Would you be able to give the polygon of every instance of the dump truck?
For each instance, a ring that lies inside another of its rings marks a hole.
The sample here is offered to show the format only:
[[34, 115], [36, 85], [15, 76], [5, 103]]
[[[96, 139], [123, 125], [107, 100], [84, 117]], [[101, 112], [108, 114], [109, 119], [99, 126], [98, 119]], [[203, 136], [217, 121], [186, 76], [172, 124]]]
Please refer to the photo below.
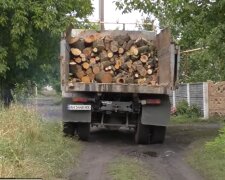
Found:
[[63, 132], [67, 135], [74, 136], [72, 135], [77, 134], [81, 140], [88, 140], [90, 136], [90, 128], [94, 126], [110, 128], [119, 128], [124, 127], [135, 130], [135, 142], [139, 144], [163, 143], [166, 135], [166, 127], [170, 118], [170, 103], [169, 94], [176, 86], [178, 70], [179, 56], [179, 47], [173, 42], [169, 29], [165, 29], [158, 33], [147, 31], [104, 30], [99, 32], [92, 30], [83, 30], [70, 28], [61, 37], [60, 59], [63, 120]]

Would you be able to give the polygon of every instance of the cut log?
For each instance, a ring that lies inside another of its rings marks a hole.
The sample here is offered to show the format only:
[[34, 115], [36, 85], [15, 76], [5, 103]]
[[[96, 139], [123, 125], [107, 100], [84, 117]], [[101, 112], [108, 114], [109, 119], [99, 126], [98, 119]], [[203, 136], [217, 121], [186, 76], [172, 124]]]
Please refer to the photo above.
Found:
[[139, 47], [143, 46], [148, 45], [148, 41], [142, 37], [140, 37], [133, 43]]
[[95, 57], [96, 62], [99, 62], [100, 61], [100, 57], [98, 56]]
[[95, 35], [91, 35], [89, 36], [88, 36], [84, 38], [84, 42], [86, 43], [86, 46], [88, 46], [92, 44], [95, 40], [96, 39]]
[[118, 54], [123, 54], [124, 52], [124, 48], [120, 47], [118, 51], [120, 53]]
[[85, 74], [83, 70], [79, 70], [78, 72], [77, 70], [75, 74], [77, 78], [82, 79], [83, 76], [85, 76]]
[[84, 49], [83, 48], [83, 53], [87, 58], [90, 57], [91, 57], [92, 49], [93, 48], [88, 47]]
[[103, 71], [95, 75], [95, 80], [100, 83], [111, 83], [113, 79], [112, 76], [112, 75], [113, 74], [109, 73]]
[[119, 35], [114, 37], [114, 40], [118, 42], [118, 45], [122, 46], [124, 43], [125, 42], [130, 40], [130, 38], [128, 34], [124, 35]]
[[109, 58], [112, 58], [113, 56], [113, 52], [109, 51], [108, 52], [107, 54]]
[[114, 53], [116, 53], [118, 50], [118, 46], [119, 46], [117, 41], [112, 41], [110, 44], [110, 50]]
[[76, 63], [80, 64], [82, 61], [81, 57], [78, 57], [74, 59]]
[[137, 70], [140, 75], [140, 76], [145, 77], [147, 75], [147, 71], [146, 70], [142, 65], [138, 65], [137, 68]]
[[98, 52], [98, 48], [96, 47], [94, 47], [93, 50], [94, 53], [97, 53]]
[[91, 81], [89, 76], [87, 75], [88, 76], [83, 76], [81, 79], [82, 82], [85, 83], [90, 83]]
[[93, 46], [95, 49], [96, 47], [99, 52], [105, 49], [105, 47], [103, 39], [98, 39], [93, 43]]
[[90, 64], [95, 64], [96, 63], [96, 59], [94, 58], [90, 58]]
[[147, 74], [151, 75], [153, 72], [153, 70], [152, 69], [148, 69], [147, 72]]
[[110, 50], [110, 44], [113, 39], [111, 38], [113, 37], [106, 35], [108, 36], [105, 36], [104, 40], [105, 48], [106, 50]]
[[109, 60], [108, 55], [109, 54], [105, 51], [102, 51], [99, 55], [101, 61], [105, 61]]
[[140, 60], [144, 63], [146, 63], [148, 60], [148, 56], [146, 55], [141, 55]]
[[85, 62], [82, 64], [82, 66], [84, 69], [88, 69], [90, 67], [89, 63]]
[[98, 65], [94, 65], [92, 68], [92, 70], [94, 74], [98, 74], [100, 71], [100, 67]]
[[149, 52], [150, 51], [149, 46], [141, 46], [143, 47], [139, 47], [138, 50], [138, 54], [145, 53], [145, 52]]
[[92, 68], [88, 68], [86, 71], [87, 76], [88, 75], [93, 73]]
[[136, 79], [133, 81], [137, 84], [145, 84], [146, 82], [146, 78], [138, 78], [140, 79]]
[[110, 61], [105, 61], [101, 63], [103, 67], [104, 68], [105, 68], [110, 66], [114, 63]]
[[137, 47], [135, 46], [131, 46], [130, 51], [129, 51], [131, 55], [133, 55], [137, 56], [139, 52]]
[[71, 48], [71, 53], [75, 56], [79, 56], [81, 54], [81, 50], [80, 50], [76, 48]]
[[134, 41], [133, 40], [129, 40], [126, 45], [125, 50], [128, 51], [134, 43]]

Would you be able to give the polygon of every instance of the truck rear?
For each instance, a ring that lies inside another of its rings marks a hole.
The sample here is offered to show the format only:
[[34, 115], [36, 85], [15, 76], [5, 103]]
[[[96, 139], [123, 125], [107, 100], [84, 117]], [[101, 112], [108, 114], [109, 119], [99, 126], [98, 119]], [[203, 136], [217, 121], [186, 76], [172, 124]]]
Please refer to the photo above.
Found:
[[155, 32], [143, 31], [103, 31], [99, 32], [88, 30], [82, 30], [70, 29], [62, 36], [60, 53], [61, 59], [61, 83], [63, 107], [63, 130], [66, 135], [72, 136], [76, 133], [81, 140], [88, 140], [90, 135], [90, 127], [95, 126], [99, 127], [114, 128], [126, 127], [135, 130], [135, 142], [140, 144], [157, 143], [163, 143], [166, 132], [166, 127], [170, 118], [170, 103], [169, 96], [170, 92], [175, 86], [177, 75], [179, 50], [172, 41], [169, 29], [162, 30], [157, 36]]

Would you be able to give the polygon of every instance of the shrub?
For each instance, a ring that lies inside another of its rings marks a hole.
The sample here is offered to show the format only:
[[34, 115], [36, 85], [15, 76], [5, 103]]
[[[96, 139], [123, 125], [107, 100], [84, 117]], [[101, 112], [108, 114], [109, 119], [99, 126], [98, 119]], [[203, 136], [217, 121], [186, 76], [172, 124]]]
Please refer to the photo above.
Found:
[[181, 101], [180, 101], [177, 106], [177, 115], [181, 115], [191, 118], [200, 117], [201, 115], [199, 107], [196, 105], [191, 105], [189, 106], [187, 102], [188, 101], [183, 101], [185, 100]]

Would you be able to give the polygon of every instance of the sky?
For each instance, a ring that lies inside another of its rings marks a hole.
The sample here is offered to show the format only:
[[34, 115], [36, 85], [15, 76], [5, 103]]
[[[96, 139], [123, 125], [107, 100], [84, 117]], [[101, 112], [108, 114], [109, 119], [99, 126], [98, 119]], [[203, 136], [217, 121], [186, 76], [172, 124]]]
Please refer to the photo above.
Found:
[[[105, 20], [103, 21], [112, 23], [110, 22], [117, 23], [115, 22], [124, 23], [133, 23], [142, 22], [142, 19], [147, 16], [146, 15], [142, 15], [141, 13], [137, 11], [133, 11], [132, 13], [124, 14], [122, 14], [122, 11], [118, 10], [116, 10], [116, 5], [112, 2], [116, 0], [104, 0], [104, 9], [105, 14], [104, 16]], [[89, 18], [90, 21], [99, 21], [99, 0], [92, 0], [93, 5], [95, 9], [93, 15], [90, 17]], [[108, 29], [112, 30], [117, 28], [122, 29], [122, 25], [116, 24], [105, 24], [105, 29], [110, 30]], [[135, 24], [126, 24], [125, 28], [127, 29], [125, 30], [137, 30], [137, 28]]]

